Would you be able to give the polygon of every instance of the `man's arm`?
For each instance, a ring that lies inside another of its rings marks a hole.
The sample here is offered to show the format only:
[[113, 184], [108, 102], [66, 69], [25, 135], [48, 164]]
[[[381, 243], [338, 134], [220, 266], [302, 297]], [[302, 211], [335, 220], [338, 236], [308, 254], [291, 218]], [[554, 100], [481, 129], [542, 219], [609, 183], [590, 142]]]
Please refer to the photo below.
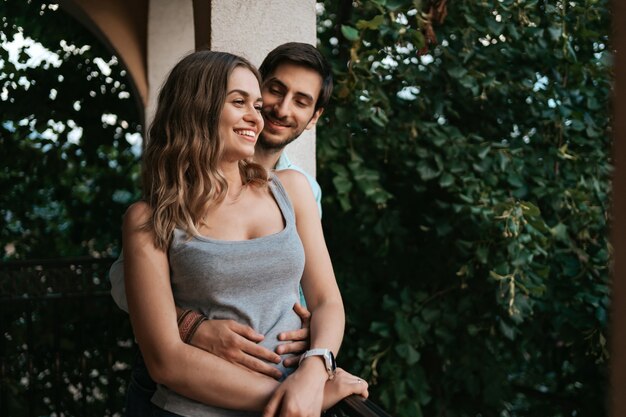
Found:
[[124, 273], [123, 254], [121, 254], [115, 262], [114, 262], [109, 271], [109, 277], [111, 285], [111, 294], [115, 302], [120, 309], [128, 313], [128, 308], [124, 280]]

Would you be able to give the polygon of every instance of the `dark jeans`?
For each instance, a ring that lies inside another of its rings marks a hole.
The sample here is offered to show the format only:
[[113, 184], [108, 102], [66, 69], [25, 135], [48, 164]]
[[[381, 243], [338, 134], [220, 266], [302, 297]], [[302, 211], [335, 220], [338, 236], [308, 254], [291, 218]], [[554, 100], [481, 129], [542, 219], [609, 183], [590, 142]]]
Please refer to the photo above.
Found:
[[151, 402], [151, 398], [156, 390], [156, 384], [150, 376], [142, 356], [140, 352], [138, 352], [135, 359], [127, 392], [126, 401], [126, 417], [180, 417], [179, 415], [169, 412], [158, 407]]

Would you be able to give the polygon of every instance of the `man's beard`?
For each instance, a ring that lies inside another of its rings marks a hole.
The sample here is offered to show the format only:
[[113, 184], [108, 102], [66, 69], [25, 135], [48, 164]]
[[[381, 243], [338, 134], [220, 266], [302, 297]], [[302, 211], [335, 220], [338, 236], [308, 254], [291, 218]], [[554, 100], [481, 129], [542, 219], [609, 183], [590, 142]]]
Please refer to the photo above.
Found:
[[296, 132], [296, 134], [282, 141], [278, 142], [271, 142], [266, 140], [262, 131], [257, 141], [257, 145], [262, 149], [267, 150], [272, 150], [277, 151], [281, 150], [289, 144], [299, 137], [302, 132], [303, 131]]
[[[302, 128], [291, 136], [281, 141], [277, 142], [271, 142], [266, 139], [262, 130], [257, 141], [257, 146], [264, 150], [279, 151], [298, 138], [303, 132], [306, 128]], [[281, 120], [274, 116], [271, 111], [265, 116], [270, 119]]]

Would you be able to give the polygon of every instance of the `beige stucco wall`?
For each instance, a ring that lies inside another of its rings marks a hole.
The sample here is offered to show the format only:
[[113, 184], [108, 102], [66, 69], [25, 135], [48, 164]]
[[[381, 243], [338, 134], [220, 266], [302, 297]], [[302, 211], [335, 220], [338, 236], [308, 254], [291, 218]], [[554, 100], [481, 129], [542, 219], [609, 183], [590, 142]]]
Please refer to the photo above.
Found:
[[146, 130], [152, 120], [160, 88], [172, 67], [186, 54], [194, 50], [194, 40], [193, 9], [191, 0], [150, 0], [148, 11], [147, 46], [148, 101], [145, 112], [146, 118]]
[[308, 43], [315, 45], [316, 41], [316, 25], [315, 0], [269, 0], [261, 1], [239, 0], [211, 1], [211, 48], [215, 50], [221, 50], [243, 55], [258, 66], [269, 51], [276, 46], [285, 42], [296, 41]]

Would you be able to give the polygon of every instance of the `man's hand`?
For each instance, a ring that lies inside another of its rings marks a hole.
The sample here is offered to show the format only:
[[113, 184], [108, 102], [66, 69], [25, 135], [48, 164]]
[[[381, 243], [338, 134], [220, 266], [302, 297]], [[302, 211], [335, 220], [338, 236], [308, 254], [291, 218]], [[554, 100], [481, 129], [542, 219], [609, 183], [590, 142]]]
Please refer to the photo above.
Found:
[[246, 368], [269, 376], [278, 380], [283, 376], [280, 371], [264, 361], [279, 363], [281, 359], [279, 355], [257, 344], [264, 339], [263, 335], [256, 332], [250, 327], [231, 320], [206, 320], [200, 326], [191, 339], [190, 344], [215, 355], [232, 363], [240, 365]]
[[[302, 327], [297, 330], [280, 333], [277, 338], [282, 341], [289, 341], [288, 343], [282, 344], [277, 347], [275, 351], [279, 354], [296, 353], [301, 353], [307, 350], [310, 344], [309, 332], [311, 313], [304, 307], [298, 303], [295, 303], [293, 309], [300, 316], [302, 323]], [[285, 359], [282, 364], [286, 367], [293, 367], [297, 366], [301, 355], [298, 355]]]

